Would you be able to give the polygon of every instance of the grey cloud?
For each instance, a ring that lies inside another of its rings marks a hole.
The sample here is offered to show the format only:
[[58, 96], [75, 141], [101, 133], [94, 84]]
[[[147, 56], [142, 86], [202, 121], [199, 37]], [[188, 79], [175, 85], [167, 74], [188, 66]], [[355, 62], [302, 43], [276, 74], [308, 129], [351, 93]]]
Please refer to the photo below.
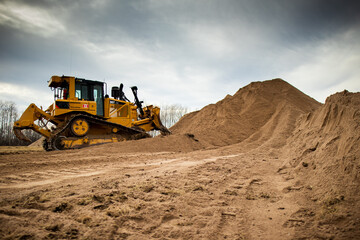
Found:
[[[126, 81], [129, 85], [141, 83], [143, 89], [149, 91], [155, 86], [160, 86], [163, 97], [175, 102], [182, 102], [185, 98], [189, 105], [199, 100], [201, 106], [218, 100], [226, 95], [232, 89], [236, 90], [251, 81], [263, 80], [276, 77], [293, 76], [288, 71], [299, 72], [299, 66], [305, 66], [308, 61], [316, 58], [323, 43], [330, 39], [338, 42], [338, 37], [350, 31], [359, 31], [359, 3], [355, 1], [295, 0], [291, 1], [283, 0], [270, 1], [250, 0], [233, 0], [217, 1], [213, 0], [155, 1], [140, 0], [136, 1], [54, 1], [36, 0], [30, 1], [13, 1], [20, 6], [27, 6], [44, 11], [63, 26], [49, 35], [45, 35], [35, 29], [29, 29], [28, 23], [16, 28], [8, 22], [0, 22], [0, 55], [1, 71], [0, 82], [13, 82], [30, 86], [44, 86], [44, 80], [55, 74], [75, 74], [80, 77], [102, 80], [107, 79], [111, 84]], [[149, 100], [157, 98], [156, 93], [143, 94]], [[28, 81], [29, 75], [36, 79], [42, 79], [34, 83]], [[353, 46], [359, 44], [352, 41]], [[328, 49], [325, 54], [332, 50]]]

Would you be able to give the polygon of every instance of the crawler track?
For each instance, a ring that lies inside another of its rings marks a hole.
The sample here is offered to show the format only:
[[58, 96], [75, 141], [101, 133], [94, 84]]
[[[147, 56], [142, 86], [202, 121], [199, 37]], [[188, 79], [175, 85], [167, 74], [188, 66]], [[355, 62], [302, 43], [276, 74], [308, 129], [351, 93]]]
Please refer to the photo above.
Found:
[[[43, 145], [44, 149], [48, 151], [53, 150], [62, 150], [70, 147], [65, 147], [67, 146], [72, 146], [81, 147], [99, 143], [109, 142], [113, 139], [116, 139], [116, 141], [133, 140], [150, 137], [145, 131], [141, 129], [131, 128], [118, 124], [107, 121], [103, 118], [87, 114], [81, 113], [76, 113], [78, 114], [73, 114], [67, 118], [66, 123], [59, 127], [53, 131], [50, 138], [45, 140]], [[80, 118], [84, 119], [90, 124], [90, 128], [89, 132], [86, 136], [80, 137], [74, 136], [74, 134], [71, 134], [70, 127], [73, 121]], [[102, 131], [102, 134], [95, 134], [91, 132], [96, 129]], [[79, 144], [79, 140], [84, 140], [83, 144]], [[67, 141], [66, 146], [62, 142]], [[87, 141], [88, 138], [92, 142]], [[116, 131], [112, 130], [116, 129]]]

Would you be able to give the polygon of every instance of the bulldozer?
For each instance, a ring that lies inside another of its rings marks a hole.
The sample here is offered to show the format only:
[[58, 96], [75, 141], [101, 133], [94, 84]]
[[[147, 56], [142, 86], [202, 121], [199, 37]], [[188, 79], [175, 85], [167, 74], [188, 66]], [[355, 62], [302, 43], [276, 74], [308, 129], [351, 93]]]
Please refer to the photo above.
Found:
[[14, 122], [13, 130], [16, 136], [21, 140], [31, 142], [22, 132], [23, 129], [30, 129], [44, 136], [43, 147], [46, 151], [68, 149], [104, 143], [132, 140], [149, 137], [148, 131], [159, 130], [162, 135], [168, 135], [171, 133], [162, 123], [160, 119], [160, 108], [152, 105], [142, 107], [143, 101], [139, 100], [137, 93], [138, 89], [136, 86], [130, 88], [134, 96], [134, 103], [129, 101], [126, 97], [123, 91], [123, 85], [111, 87], [111, 98], [106, 94], [104, 94], [104, 85], [106, 90], [107, 86], [105, 82], [84, 79], [71, 76], [52, 76], [48, 82], [48, 86], [54, 91], [54, 102], [45, 110], [32, 103], [24, 112], [18, 121]]

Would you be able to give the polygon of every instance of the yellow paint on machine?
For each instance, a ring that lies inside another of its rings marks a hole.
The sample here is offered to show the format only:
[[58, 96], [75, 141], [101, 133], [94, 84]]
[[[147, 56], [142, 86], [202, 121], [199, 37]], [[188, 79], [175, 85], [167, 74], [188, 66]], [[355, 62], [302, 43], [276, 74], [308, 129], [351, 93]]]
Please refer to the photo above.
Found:
[[71, 148], [75, 146], [99, 144], [99, 143], [119, 141], [125, 139], [132, 139], [132, 135], [136, 135], [154, 130], [160, 130], [163, 135], [170, 134], [169, 130], [163, 126], [160, 120], [160, 108], [150, 105], [142, 108], [142, 102], [137, 99], [137, 87], [132, 87], [133, 93], [135, 97], [135, 103], [128, 101], [121, 88], [115, 87], [112, 88], [112, 99], [104, 93], [104, 82], [89, 80], [67, 76], [52, 76], [48, 83], [49, 87], [54, 91], [54, 102], [45, 111], [33, 104], [28, 107], [22, 115], [19, 120], [14, 123], [14, 132], [17, 137], [22, 140], [29, 141], [27, 137], [22, 134], [21, 130], [26, 129], [31, 129], [47, 138], [44, 144], [44, 149], [58, 149]]

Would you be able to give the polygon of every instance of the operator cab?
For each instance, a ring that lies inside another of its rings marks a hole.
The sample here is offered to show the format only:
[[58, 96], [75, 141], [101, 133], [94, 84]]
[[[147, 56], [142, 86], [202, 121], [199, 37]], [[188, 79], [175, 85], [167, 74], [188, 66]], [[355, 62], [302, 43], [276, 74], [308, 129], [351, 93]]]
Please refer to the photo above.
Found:
[[102, 82], [95, 81], [82, 79], [78, 78], [75, 78], [75, 97], [79, 100], [95, 101], [96, 103], [97, 108], [97, 112], [96, 114], [100, 116], [104, 116], [104, 83]]
[[[61, 104], [60, 108], [69, 108], [69, 102], [74, 101], [95, 101], [96, 105], [96, 115], [104, 116], [104, 83], [102, 82], [71, 77], [65, 76], [60, 77], [58, 76], [52, 76], [49, 82], [49, 86], [54, 92], [54, 99], [57, 104]], [[61, 100], [63, 101], [56, 101]]]

